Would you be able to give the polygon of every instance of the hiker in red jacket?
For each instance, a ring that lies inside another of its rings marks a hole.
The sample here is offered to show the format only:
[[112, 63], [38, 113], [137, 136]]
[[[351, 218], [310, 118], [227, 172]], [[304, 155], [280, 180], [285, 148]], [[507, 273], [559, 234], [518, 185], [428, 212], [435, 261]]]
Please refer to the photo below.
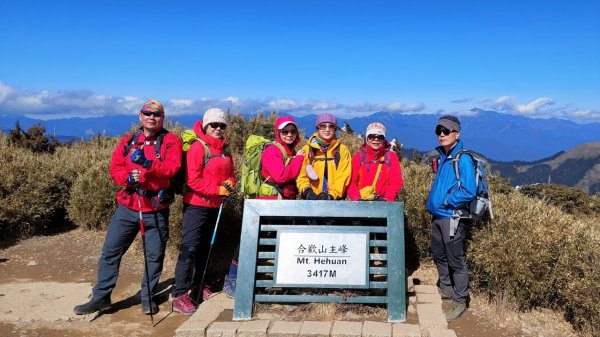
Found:
[[[216, 226], [216, 222], [223, 198], [229, 196], [235, 185], [234, 166], [232, 158], [227, 148], [225, 135], [227, 124], [224, 112], [217, 108], [211, 108], [205, 112], [202, 121], [197, 121], [194, 126], [194, 131], [201, 140], [193, 142], [186, 154], [185, 165], [185, 178], [187, 189], [183, 196], [184, 208], [182, 235], [179, 255], [175, 271], [175, 284], [172, 291], [172, 300], [173, 310], [190, 315], [196, 311], [196, 306], [188, 293], [193, 289], [200, 289], [205, 299], [211, 296], [211, 291], [201, 283], [209, 256], [212, 234]], [[205, 143], [210, 153], [205, 162]]]
[[147, 100], [139, 112], [140, 128], [133, 136], [129, 135], [122, 138], [113, 152], [110, 167], [110, 174], [113, 180], [123, 188], [115, 195], [118, 206], [107, 231], [99, 263], [97, 281], [92, 291], [93, 297], [89, 302], [75, 307], [74, 312], [79, 315], [105, 311], [111, 307], [111, 293], [116, 284], [122, 257], [134, 240], [140, 228], [140, 217], [143, 218], [145, 244], [149, 282], [143, 277], [141, 287], [142, 313], [153, 314], [159, 311], [155, 301], [148, 299], [156, 290], [163, 266], [164, 255], [169, 232], [169, 206], [174, 196], [169, 192], [170, 180], [177, 172], [181, 165], [182, 144], [178, 136], [163, 129], [164, 111], [162, 104], [155, 100]]
[[403, 185], [402, 171], [399, 159], [396, 153], [392, 151], [390, 143], [386, 141], [385, 135], [386, 129], [383, 124], [376, 122], [368, 125], [365, 136], [366, 140], [357, 153], [352, 157], [352, 173], [350, 185], [348, 189], [348, 196], [350, 200], [379, 200], [391, 202], [395, 200]]
[[[277, 118], [274, 127], [276, 144], [270, 145], [265, 147], [262, 153], [261, 160], [261, 174], [265, 181], [261, 186], [257, 199], [283, 200], [288, 199], [295, 200], [298, 192], [296, 185], [296, 178], [301, 169], [304, 158], [304, 152], [300, 150], [296, 152], [296, 148], [300, 141], [297, 124], [291, 116]], [[234, 298], [236, 290], [237, 272], [239, 252], [239, 244], [234, 252], [231, 265], [228, 273], [225, 277], [223, 289], [228, 297]]]

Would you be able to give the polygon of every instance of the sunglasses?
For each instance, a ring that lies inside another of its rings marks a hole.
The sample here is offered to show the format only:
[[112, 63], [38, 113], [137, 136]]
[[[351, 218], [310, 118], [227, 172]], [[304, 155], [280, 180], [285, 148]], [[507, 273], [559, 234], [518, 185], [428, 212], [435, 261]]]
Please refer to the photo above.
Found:
[[382, 141], [385, 140], [385, 136], [383, 135], [377, 135], [371, 134], [369, 135], [368, 136], [368, 140], [378, 140]]
[[280, 130], [280, 134], [285, 136], [289, 134], [294, 135], [298, 134], [296, 129], [292, 129], [288, 130], [284, 129], [282, 130]]
[[148, 117], [152, 116], [157, 118], [162, 116], [163, 115], [159, 112], [143, 111], [140, 112], [145, 116]]
[[337, 128], [338, 127], [334, 124], [326, 123], [322, 123], [318, 125], [318, 129], [320, 130], [324, 130], [329, 129], [336, 130]]
[[220, 128], [221, 130], [225, 130], [227, 126], [225, 123], [223, 123], [213, 122], [208, 124], [211, 128], [215, 129]]
[[450, 130], [443, 128], [438, 128], [435, 130], [435, 134], [438, 136], [440, 136], [442, 133], [444, 136], [448, 136], [451, 133], [457, 131]]

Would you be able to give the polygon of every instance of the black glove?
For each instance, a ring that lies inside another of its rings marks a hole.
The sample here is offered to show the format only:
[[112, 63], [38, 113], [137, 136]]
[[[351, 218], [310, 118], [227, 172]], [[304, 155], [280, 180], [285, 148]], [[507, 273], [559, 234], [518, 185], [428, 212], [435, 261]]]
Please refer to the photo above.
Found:
[[333, 200], [335, 199], [332, 195], [327, 193], [328, 192], [322, 192], [318, 195], [318, 199], [321, 200]]
[[235, 193], [236, 191], [234, 187], [228, 182], [230, 181], [224, 181], [221, 185], [227, 189], [230, 193]]
[[315, 194], [311, 188], [306, 188], [304, 192], [304, 198], [307, 200], [319, 200], [318, 196]]
[[163, 189], [158, 192], [157, 197], [158, 200], [160, 204], [168, 204], [172, 203], [175, 199], [175, 197], [174, 193], [172, 189]]
[[131, 154], [130, 159], [130, 161], [137, 164], [142, 165], [142, 167], [147, 168], [151, 166], [152, 164], [152, 160], [148, 160], [145, 156], [143, 151], [139, 149], [137, 149]]

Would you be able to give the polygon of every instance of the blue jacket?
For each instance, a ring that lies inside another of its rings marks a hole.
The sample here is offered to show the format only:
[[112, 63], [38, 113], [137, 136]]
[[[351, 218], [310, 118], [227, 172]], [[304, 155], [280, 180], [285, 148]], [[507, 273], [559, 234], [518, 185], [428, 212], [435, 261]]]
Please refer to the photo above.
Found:
[[454, 210], [464, 208], [468, 202], [475, 198], [477, 189], [476, 184], [474, 163], [471, 155], [461, 155], [458, 166], [461, 182], [461, 186], [459, 189], [454, 169], [452, 160], [457, 152], [463, 149], [462, 141], [458, 140], [458, 142], [448, 155], [445, 155], [442, 146], [435, 148], [439, 153], [438, 171], [434, 179], [427, 201], [427, 209], [435, 218], [448, 218], [452, 217]]

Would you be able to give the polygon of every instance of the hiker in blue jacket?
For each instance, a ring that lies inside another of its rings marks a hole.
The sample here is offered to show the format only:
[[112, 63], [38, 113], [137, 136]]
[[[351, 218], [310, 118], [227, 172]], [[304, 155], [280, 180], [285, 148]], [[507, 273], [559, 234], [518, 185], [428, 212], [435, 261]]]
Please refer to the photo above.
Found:
[[451, 299], [452, 303], [445, 313], [447, 321], [451, 321], [456, 319], [466, 311], [469, 294], [468, 286], [469, 280], [464, 248], [466, 219], [460, 217], [461, 212], [476, 195], [476, 187], [474, 163], [471, 156], [461, 156], [458, 165], [460, 186], [454, 171], [453, 159], [456, 153], [463, 149], [463, 143], [459, 140], [461, 128], [460, 120], [456, 116], [446, 115], [439, 118], [435, 132], [440, 146], [435, 149], [439, 152], [439, 157], [435, 158], [437, 162], [437, 171], [427, 201], [427, 209], [432, 214], [431, 233], [431, 249], [434, 261], [438, 271], [438, 283], [439, 291], [443, 299]]

